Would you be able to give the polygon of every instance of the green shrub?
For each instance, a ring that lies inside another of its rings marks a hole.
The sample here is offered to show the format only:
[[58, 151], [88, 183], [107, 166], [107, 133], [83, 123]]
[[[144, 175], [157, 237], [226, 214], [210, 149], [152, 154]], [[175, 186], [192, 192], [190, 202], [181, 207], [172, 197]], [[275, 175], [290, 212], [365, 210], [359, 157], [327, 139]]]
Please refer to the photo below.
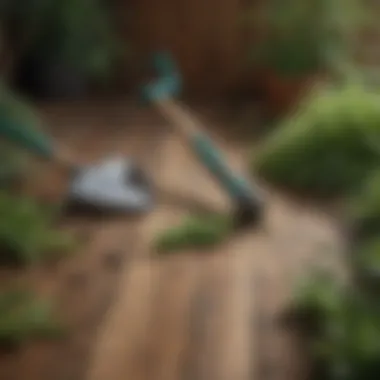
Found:
[[347, 204], [347, 217], [352, 228], [350, 236], [351, 244], [349, 257], [357, 284], [368, 292], [378, 295], [380, 290], [380, 241], [379, 237], [380, 227], [380, 171], [377, 170], [371, 174], [359, 191], [348, 199]]
[[362, 241], [353, 251], [350, 258], [352, 271], [354, 276], [355, 285], [364, 292], [368, 296], [377, 300], [380, 293], [380, 241], [379, 237], [375, 237]]
[[17, 346], [25, 340], [31, 338], [52, 338], [60, 335], [63, 331], [62, 326], [54, 319], [52, 311], [52, 305], [48, 302], [35, 296], [33, 293], [26, 291], [17, 289], [4, 291], [0, 293], [0, 346]]
[[[344, 380], [377, 379], [380, 371], [380, 315], [378, 306], [370, 302], [359, 292], [352, 288], [340, 286], [330, 278], [327, 282], [325, 277], [313, 278], [307, 286], [303, 288], [301, 294], [296, 298], [295, 305], [297, 311], [305, 314], [305, 310], [309, 310], [309, 316], [314, 317], [314, 323], [308, 337], [308, 350], [314, 366], [313, 371], [315, 379], [334, 380]], [[315, 322], [315, 316], [317, 316], [317, 326]]]
[[380, 315], [376, 310], [366, 303], [359, 299], [347, 295], [342, 297], [337, 313], [325, 321], [323, 332], [315, 341], [313, 349], [315, 357], [322, 367], [325, 374], [324, 379], [360, 380], [358, 379], [374, 380], [378, 378], [380, 367], [380, 326], [379, 319]]
[[192, 216], [187, 218], [178, 226], [169, 229], [158, 235], [155, 240], [154, 245], [157, 251], [162, 252], [170, 252], [178, 250], [196, 248], [204, 248], [214, 246], [223, 241], [232, 229], [232, 222], [230, 216], [216, 215], [209, 215], [198, 217]]
[[302, 307], [304, 310], [309, 309], [320, 310], [326, 315], [333, 314], [338, 306], [340, 297], [342, 292], [342, 285], [337, 283], [329, 273], [317, 272], [298, 286], [294, 298], [294, 302], [300, 310]]
[[28, 198], [23, 198], [15, 197], [5, 192], [0, 192], [0, 259], [2, 263], [22, 265], [35, 263], [44, 259], [52, 258], [73, 247], [74, 242], [71, 237], [52, 227], [53, 221], [53, 213], [49, 210], [43, 208], [34, 201]]
[[352, 195], [347, 201], [347, 218], [354, 229], [355, 239], [358, 241], [376, 236], [380, 231], [380, 170], [377, 170], [370, 174], [359, 191]]
[[380, 153], [380, 95], [366, 90], [360, 86], [350, 85], [340, 89], [332, 89], [326, 90], [307, 99], [296, 114], [284, 121], [264, 143], [261, 149], [252, 160], [252, 168], [273, 184], [284, 186], [294, 190], [329, 196], [341, 194], [356, 188], [379, 163]]
[[346, 1], [338, 0], [319, 0], [306, 2], [301, 0], [268, 0], [259, 7], [254, 3], [250, 12], [245, 12], [243, 17], [258, 29], [256, 34], [264, 37], [255, 42], [250, 54], [254, 64], [271, 70], [283, 76], [293, 77], [309, 75], [328, 70], [335, 72], [342, 61], [347, 62], [352, 61], [352, 41], [348, 38], [363, 26], [368, 26], [371, 18], [367, 8], [361, 1], [353, 0]]

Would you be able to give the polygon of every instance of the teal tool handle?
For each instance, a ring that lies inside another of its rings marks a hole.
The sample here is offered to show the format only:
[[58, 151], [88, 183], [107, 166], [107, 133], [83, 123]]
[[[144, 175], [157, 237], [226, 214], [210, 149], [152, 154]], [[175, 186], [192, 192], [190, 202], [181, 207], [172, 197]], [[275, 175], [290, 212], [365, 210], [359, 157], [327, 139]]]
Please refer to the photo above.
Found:
[[252, 190], [250, 184], [248, 183], [242, 178], [233, 174], [224, 161], [222, 156], [209, 138], [205, 135], [201, 133], [197, 133], [192, 138], [191, 145], [192, 143], [193, 148], [201, 162], [205, 165], [212, 175], [220, 182], [222, 186], [232, 198], [236, 199], [239, 198], [252, 198]]
[[173, 98], [179, 95], [181, 90], [182, 82], [180, 74], [170, 54], [165, 52], [158, 52], [153, 56], [152, 65], [157, 75], [158, 79], [146, 85], [142, 89], [142, 97], [145, 102], [155, 102], [169, 98]]
[[45, 158], [50, 158], [54, 156], [53, 145], [45, 135], [30, 128], [25, 126], [21, 123], [20, 123], [6, 119], [0, 120], [0, 137], [5, 139], [24, 148], [37, 155], [41, 156]]
[[180, 93], [181, 82], [179, 76], [173, 74], [165, 77], [161, 77], [159, 81], [155, 81], [144, 86], [142, 90], [142, 97], [145, 102], [155, 102], [176, 96]]

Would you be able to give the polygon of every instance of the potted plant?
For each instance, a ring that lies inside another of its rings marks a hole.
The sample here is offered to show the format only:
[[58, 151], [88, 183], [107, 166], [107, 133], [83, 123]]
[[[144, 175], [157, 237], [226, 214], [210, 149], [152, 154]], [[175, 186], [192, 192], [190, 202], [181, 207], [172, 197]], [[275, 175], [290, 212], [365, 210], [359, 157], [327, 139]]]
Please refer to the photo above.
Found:
[[288, 111], [297, 101], [303, 93], [307, 89], [337, 65], [339, 61], [347, 59], [349, 35], [347, 31], [352, 32], [356, 20], [352, 17], [353, 11], [357, 9], [353, 1], [344, 4], [339, 0], [323, 0], [306, 2], [301, 0], [267, 0], [260, 13], [262, 29], [260, 35], [260, 39], [252, 51], [252, 58], [258, 75], [259, 85], [272, 111], [277, 114]]

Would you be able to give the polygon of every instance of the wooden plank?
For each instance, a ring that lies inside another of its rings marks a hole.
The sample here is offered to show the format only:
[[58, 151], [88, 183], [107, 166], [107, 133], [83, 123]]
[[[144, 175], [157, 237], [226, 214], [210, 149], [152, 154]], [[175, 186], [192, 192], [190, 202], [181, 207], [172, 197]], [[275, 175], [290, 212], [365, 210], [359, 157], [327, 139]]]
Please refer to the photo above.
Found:
[[[166, 259], [161, 263], [161, 284], [157, 284], [159, 290], [152, 306], [151, 321], [145, 345], [145, 351], [144, 355], [147, 359], [145, 363], [145, 376], [140, 378], [146, 380], [152, 379], [161, 380], [177, 380], [182, 358], [183, 348], [186, 344], [189, 338], [190, 312], [190, 300], [193, 296], [199, 275], [198, 268], [193, 258], [186, 258], [181, 257]], [[127, 372], [125, 375], [128, 378], [141, 379]]]
[[159, 267], [157, 263], [142, 261], [137, 261], [131, 270], [124, 274], [124, 278], [121, 282], [120, 291], [118, 299], [110, 310], [107, 322], [100, 333], [99, 339], [89, 366], [89, 371], [86, 378], [93, 380], [102, 380], [106, 379], [121, 380], [126, 378], [125, 376], [128, 366], [134, 365], [135, 352], [138, 351], [141, 340], [147, 332], [147, 324], [149, 319], [149, 315], [151, 300], [155, 292], [154, 284], [157, 276]]

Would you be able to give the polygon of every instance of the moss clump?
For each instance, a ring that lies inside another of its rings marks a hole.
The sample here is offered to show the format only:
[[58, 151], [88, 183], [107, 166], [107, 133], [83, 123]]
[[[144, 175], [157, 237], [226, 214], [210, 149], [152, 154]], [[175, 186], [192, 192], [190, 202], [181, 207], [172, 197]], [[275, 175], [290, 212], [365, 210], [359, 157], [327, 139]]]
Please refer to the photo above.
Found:
[[165, 231], [156, 237], [154, 244], [155, 247], [158, 252], [169, 252], [186, 249], [197, 248], [204, 248], [214, 246], [221, 242], [232, 231], [232, 221], [229, 216], [221, 215], [206, 215], [204, 216], [192, 216], [187, 218], [179, 225]]
[[64, 332], [62, 326], [54, 319], [52, 311], [52, 305], [45, 300], [37, 298], [33, 293], [27, 291], [16, 289], [0, 292], [0, 346], [7, 347], [12, 347], [17, 346], [24, 341], [30, 338], [51, 338], [59, 336]]
[[285, 186], [296, 191], [305, 191], [316, 194], [330, 196], [342, 194], [360, 185], [369, 172], [379, 164], [380, 152], [380, 94], [369, 91], [358, 85], [347, 85], [342, 88], [326, 90], [311, 97], [301, 106], [297, 113], [282, 123], [267, 140], [252, 161], [252, 168], [269, 181], [277, 185]]
[[2, 264], [25, 265], [32, 264], [45, 259], [53, 258], [51, 255], [61, 253], [73, 248], [74, 242], [71, 236], [65, 234], [52, 227], [53, 223], [53, 213], [43, 208], [31, 199], [27, 198], [14, 197], [6, 192], [0, 192], [0, 261]]

